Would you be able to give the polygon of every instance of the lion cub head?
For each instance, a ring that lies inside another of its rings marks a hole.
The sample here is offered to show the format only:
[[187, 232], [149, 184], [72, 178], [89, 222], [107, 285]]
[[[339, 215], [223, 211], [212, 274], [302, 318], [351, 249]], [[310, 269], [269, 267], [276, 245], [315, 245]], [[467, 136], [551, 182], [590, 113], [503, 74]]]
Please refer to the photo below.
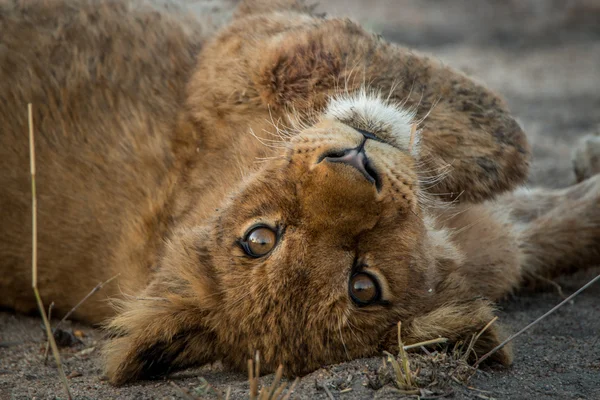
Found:
[[413, 114], [364, 91], [355, 94], [333, 97], [319, 117], [284, 141], [278, 155], [243, 182], [206, 225], [179, 230], [169, 243], [156, 279], [139, 298], [123, 303], [120, 315], [110, 323], [115, 337], [107, 348], [108, 376], [115, 383], [163, 374], [171, 370], [219, 360], [243, 370], [249, 358], [258, 350], [265, 370], [275, 370], [281, 363], [289, 375], [299, 375], [327, 364], [380, 353], [385, 347], [394, 347], [398, 320], [406, 324], [406, 341], [426, 340], [442, 335], [462, 335], [466, 329], [480, 328], [491, 319], [491, 310], [484, 301], [452, 298], [462, 289], [455, 287], [447, 294], [437, 271], [439, 264], [453, 265], [460, 263], [461, 254], [430, 225], [423, 201], [424, 197], [417, 174], [419, 136], [413, 129]]
[[[245, 0], [235, 20], [204, 46], [195, 72], [188, 86], [186, 115], [205, 132], [204, 141], [214, 149], [232, 148], [255, 155], [246, 147], [249, 130], [273, 129], [265, 120], [299, 121], [297, 130], [275, 133], [281, 140], [270, 142], [268, 159], [241, 182], [229, 188], [226, 200], [199, 221], [182, 217], [164, 251], [152, 283], [136, 297], [124, 300], [109, 327], [114, 336], [106, 349], [107, 375], [116, 384], [217, 360], [244, 370], [248, 359], [260, 350], [262, 368], [272, 371], [282, 364], [289, 375], [303, 374], [321, 366], [363, 356], [376, 355], [386, 348], [397, 349], [397, 322], [402, 321], [403, 341], [411, 343], [443, 336], [453, 341], [465, 340], [492, 320], [492, 307], [455, 272], [464, 257], [430, 215], [430, 200], [479, 202], [522, 183], [527, 173], [529, 150], [525, 136], [501, 99], [485, 88], [439, 62], [387, 42], [347, 20], [317, 18], [293, 0], [276, 1], [283, 9], [243, 6], [260, 1]], [[498, 333], [494, 325], [478, 339], [474, 350], [480, 354], [498, 343]], [[500, 362], [509, 362], [509, 352], [495, 353]], [[236, 166], [222, 165], [225, 174]], [[376, 92], [360, 90], [366, 84]], [[444, 180], [435, 179], [443, 169]], [[374, 93], [385, 93], [385, 100]]]

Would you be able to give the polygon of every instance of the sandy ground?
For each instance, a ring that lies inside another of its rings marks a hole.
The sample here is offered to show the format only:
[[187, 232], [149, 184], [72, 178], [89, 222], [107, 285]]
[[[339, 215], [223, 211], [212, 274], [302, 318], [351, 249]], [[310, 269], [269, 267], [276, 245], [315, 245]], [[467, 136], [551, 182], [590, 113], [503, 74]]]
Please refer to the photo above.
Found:
[[[482, 1], [384, 0], [358, 1], [322, 1], [320, 9], [334, 15], [349, 15], [391, 40], [411, 46], [428, 53], [488, 84], [505, 96], [534, 144], [534, 161], [529, 184], [561, 187], [574, 182], [570, 159], [571, 146], [577, 138], [600, 128], [600, 2], [593, 0], [562, 1], [550, 0], [488, 0]], [[514, 341], [515, 359], [512, 368], [479, 370], [467, 385], [454, 383], [443, 392], [431, 394], [460, 399], [600, 399], [600, 284], [597, 284], [537, 326]], [[56, 368], [52, 362], [43, 363], [44, 338], [39, 319], [0, 312], [0, 399], [66, 399], [57, 377]], [[63, 350], [63, 361], [75, 399], [173, 399], [186, 397], [168, 380], [144, 382], [122, 388], [113, 388], [102, 379], [98, 350], [102, 342], [101, 332], [88, 327], [66, 324], [66, 328], [81, 329], [85, 335], [81, 344]], [[354, 361], [321, 369], [303, 378], [295, 391], [294, 398], [350, 399], [403, 397], [390, 385], [375, 390], [370, 383], [382, 363], [381, 357]], [[555, 288], [549, 285], [535, 292], [522, 292], [500, 304], [499, 319], [513, 333], [562, 300]], [[195, 395], [214, 398], [206, 382], [223, 391], [232, 386], [232, 398], [247, 398], [248, 386], [246, 375], [224, 371], [217, 365], [177, 374], [169, 379]], [[597, 267], [557, 281], [568, 295], [600, 272]], [[192, 11], [199, 9], [191, 2]]]

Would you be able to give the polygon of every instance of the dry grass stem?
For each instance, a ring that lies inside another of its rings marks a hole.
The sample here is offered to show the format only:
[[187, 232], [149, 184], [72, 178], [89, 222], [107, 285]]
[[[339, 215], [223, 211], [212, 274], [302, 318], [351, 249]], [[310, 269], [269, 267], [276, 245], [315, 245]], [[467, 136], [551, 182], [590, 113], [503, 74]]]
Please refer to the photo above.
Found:
[[586, 289], [600, 279], [600, 274], [587, 283], [582, 287], [561, 302], [550, 310], [532, 322], [516, 333], [512, 335], [497, 346], [489, 352], [480, 358], [473, 366], [476, 367], [496, 352], [504, 347], [504, 346], [529, 329], [554, 312]]
[[285, 396], [281, 397], [287, 386], [287, 382], [281, 382], [283, 374], [283, 365], [279, 366], [275, 374], [273, 381], [271, 385], [262, 387], [260, 391], [258, 390], [260, 374], [260, 353], [256, 351], [255, 360], [249, 359], [248, 362], [248, 374], [250, 387], [249, 398], [252, 400], [273, 400], [280, 399], [282, 400], [289, 399], [299, 379], [296, 379], [292, 385], [287, 391]]
[[426, 346], [428, 345], [445, 343], [449, 340], [446, 338], [435, 338], [437, 339], [433, 339], [416, 343], [414, 344], [402, 346], [404, 350], [408, 350], [421, 347], [422, 346]]
[[28, 106], [29, 141], [30, 155], [31, 192], [32, 194], [32, 287], [40, 313], [42, 317], [43, 321], [60, 377], [69, 400], [72, 398], [67, 379], [63, 369], [58, 348], [54, 339], [49, 321], [46, 315], [45, 309], [37, 285], [37, 207], [36, 184], [35, 178], [36, 174], [35, 163], [35, 148], [33, 124], [33, 115], [31, 102]]
[[484, 332], [494, 323], [499, 319], [496, 315], [492, 320], [487, 323], [477, 334], [473, 335], [467, 348], [463, 355], [463, 359], [467, 360], [471, 353], [472, 352], [474, 351], [474, 347], [476, 343]]
[[[44, 365], [47, 365], [47, 362], [50, 348], [50, 344], [49, 339], [46, 343], [46, 345], [44, 355]], [[48, 308], [48, 319], [50, 323], [52, 319], [52, 310], [55, 304], [56, 303], [52, 302], [51, 303]]]
[[70, 317], [83, 303], [104, 286], [109, 283], [116, 278], [121, 274], [117, 274], [104, 282], [99, 283], [81, 300], [57, 323], [54, 329], [58, 329], [60, 325]]
[[[399, 389], [406, 391], [412, 391], [416, 389], [413, 373], [410, 368], [410, 364], [408, 354], [404, 348], [401, 336], [401, 322], [398, 322], [398, 344], [399, 350], [398, 357], [394, 357], [391, 353], [385, 352], [388, 357], [387, 361], [391, 364], [394, 371], [396, 383]], [[400, 361], [397, 361], [399, 357]]]
[[254, 373], [254, 365], [252, 359], [248, 359], [248, 377], [250, 389], [249, 390], [249, 396], [250, 400], [255, 400], [257, 395], [257, 390], [258, 378], [255, 378]]
[[[121, 274], [118, 274], [104, 282], [100, 283], [95, 287], [79, 302], [58, 322], [52, 331], [53, 331], [53, 336], [55, 332], [56, 333], [62, 323], [67, 320], [74, 311], [90, 297], [99, 290], [105, 285], [119, 276]], [[50, 345], [50, 341], [49, 337], [46, 346], [44, 356], [44, 364], [46, 364], [49, 352]], [[54, 306], [54, 302], [52, 302], [49, 307], [48, 314], [48, 320], [51, 321], [51, 311]]]

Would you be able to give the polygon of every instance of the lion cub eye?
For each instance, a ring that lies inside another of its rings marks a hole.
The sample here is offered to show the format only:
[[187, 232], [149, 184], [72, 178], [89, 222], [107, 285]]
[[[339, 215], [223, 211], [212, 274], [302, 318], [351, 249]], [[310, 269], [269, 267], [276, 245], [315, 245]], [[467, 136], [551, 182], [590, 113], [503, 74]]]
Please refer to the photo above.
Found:
[[349, 285], [349, 292], [350, 296], [355, 303], [360, 306], [365, 306], [379, 300], [381, 292], [377, 280], [371, 275], [367, 273], [361, 272], [353, 275], [350, 280]]
[[269, 227], [262, 225], [252, 229], [246, 234], [245, 239], [241, 242], [244, 250], [250, 257], [262, 257], [269, 253], [275, 246], [277, 242], [277, 235], [275, 231]]

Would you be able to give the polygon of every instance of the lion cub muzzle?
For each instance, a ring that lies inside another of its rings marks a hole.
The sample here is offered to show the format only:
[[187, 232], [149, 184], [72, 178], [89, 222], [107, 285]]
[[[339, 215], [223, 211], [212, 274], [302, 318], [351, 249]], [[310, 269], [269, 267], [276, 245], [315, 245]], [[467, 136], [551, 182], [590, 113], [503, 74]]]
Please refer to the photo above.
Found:
[[356, 148], [348, 149], [340, 151], [329, 151], [324, 153], [320, 158], [323, 162], [338, 163], [347, 165], [354, 168], [370, 183], [376, 186], [377, 190], [380, 190], [381, 181], [376, 171], [373, 167], [365, 152], [364, 146], [367, 139], [365, 138], [361, 144]]

